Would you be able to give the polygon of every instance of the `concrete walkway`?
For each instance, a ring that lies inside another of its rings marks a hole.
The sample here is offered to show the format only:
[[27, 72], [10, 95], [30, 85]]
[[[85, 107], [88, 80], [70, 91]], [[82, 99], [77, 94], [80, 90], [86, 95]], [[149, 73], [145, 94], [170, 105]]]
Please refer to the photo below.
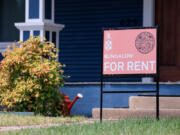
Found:
[[66, 125], [81, 124], [89, 124], [97, 122], [95, 121], [97, 120], [93, 120], [91, 121], [77, 122], [64, 123], [54, 124], [46, 124], [36, 125], [32, 125], [18, 126], [5, 126], [7, 127], [3, 126], [1, 127], [0, 125], [0, 133], [2, 131], [6, 131], [19, 130], [24, 129], [39, 128], [45, 128], [59, 126]]

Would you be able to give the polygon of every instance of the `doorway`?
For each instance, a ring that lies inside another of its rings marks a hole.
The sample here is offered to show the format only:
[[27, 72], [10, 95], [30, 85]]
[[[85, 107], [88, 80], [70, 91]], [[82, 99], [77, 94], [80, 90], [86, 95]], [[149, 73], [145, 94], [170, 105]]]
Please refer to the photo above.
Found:
[[159, 38], [160, 62], [160, 81], [166, 82], [168, 81], [177, 82], [175, 81], [180, 81], [180, 13], [180, 1], [178, 0], [167, 0], [169, 1], [161, 0], [155, 0], [155, 24], [159, 26]]

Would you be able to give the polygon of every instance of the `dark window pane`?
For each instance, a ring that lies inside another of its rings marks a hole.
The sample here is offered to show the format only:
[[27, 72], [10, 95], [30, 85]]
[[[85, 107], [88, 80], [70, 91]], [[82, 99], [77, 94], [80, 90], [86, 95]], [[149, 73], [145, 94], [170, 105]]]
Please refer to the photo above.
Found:
[[31, 19], [35, 19], [39, 18], [39, 0], [29, 0], [29, 18]]
[[48, 42], [49, 40], [49, 31], [46, 31], [45, 33], [45, 37]]
[[1, 52], [0, 55], [0, 61], [4, 58]]
[[56, 32], [52, 32], [52, 41], [55, 45], [56, 47]]
[[52, 17], [51, 12], [52, 14], [52, 1], [50, 0], [45, 0], [45, 19], [51, 19]]
[[26, 41], [30, 36], [30, 32], [28, 31], [23, 31], [23, 41]]
[[40, 31], [34, 31], [33, 34], [34, 37], [36, 37], [40, 35]]
[[14, 25], [15, 22], [24, 22], [25, 20], [25, 0], [0, 0], [0, 33], [1, 31], [0, 38], [0, 42], [18, 41], [19, 39], [19, 31]]

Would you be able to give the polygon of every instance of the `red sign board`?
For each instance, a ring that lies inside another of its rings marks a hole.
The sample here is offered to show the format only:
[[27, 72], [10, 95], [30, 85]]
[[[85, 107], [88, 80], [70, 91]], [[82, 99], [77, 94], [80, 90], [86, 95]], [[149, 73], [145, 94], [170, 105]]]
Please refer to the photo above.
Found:
[[156, 69], [157, 63], [156, 59], [157, 55], [157, 29], [155, 28], [144, 28], [142, 29], [126, 29], [108, 30], [104, 30], [103, 52], [103, 75], [134, 74], [155, 74], [157, 73]]

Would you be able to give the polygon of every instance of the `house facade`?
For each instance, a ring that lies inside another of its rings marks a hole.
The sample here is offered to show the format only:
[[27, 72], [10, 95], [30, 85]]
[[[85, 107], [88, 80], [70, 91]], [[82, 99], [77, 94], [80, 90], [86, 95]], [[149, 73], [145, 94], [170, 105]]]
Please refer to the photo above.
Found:
[[[179, 45], [180, 39], [178, 38], [180, 25], [179, 26], [180, 17], [178, 16], [178, 12], [180, 4], [177, 0], [166, 1], [160, 0], [77, 0], [12, 0], [1, 0], [0, 5], [0, 32], [0, 51], [3, 52], [6, 46], [11, 42], [21, 40], [25, 41], [31, 35], [45, 37], [56, 44], [56, 47], [60, 49], [59, 60], [61, 63], [66, 64], [65, 74], [71, 76], [66, 81], [65, 87], [59, 89], [68, 95], [72, 98], [76, 96], [77, 93], [82, 93], [85, 97], [76, 103], [72, 109], [72, 115], [79, 115], [92, 116], [92, 108], [98, 108], [100, 104], [100, 88], [102, 41], [103, 36], [102, 35], [103, 28], [132, 27], [149, 27], [159, 25], [160, 69], [160, 95], [180, 95], [180, 67], [180, 49]], [[153, 80], [156, 78], [117, 78], [105, 80], [104, 88], [110, 90], [143, 90], [156, 89]], [[104, 107], [110, 107], [114, 108], [123, 107], [128, 107], [128, 102], [129, 96], [134, 96], [138, 94], [110, 94], [104, 96]]]

